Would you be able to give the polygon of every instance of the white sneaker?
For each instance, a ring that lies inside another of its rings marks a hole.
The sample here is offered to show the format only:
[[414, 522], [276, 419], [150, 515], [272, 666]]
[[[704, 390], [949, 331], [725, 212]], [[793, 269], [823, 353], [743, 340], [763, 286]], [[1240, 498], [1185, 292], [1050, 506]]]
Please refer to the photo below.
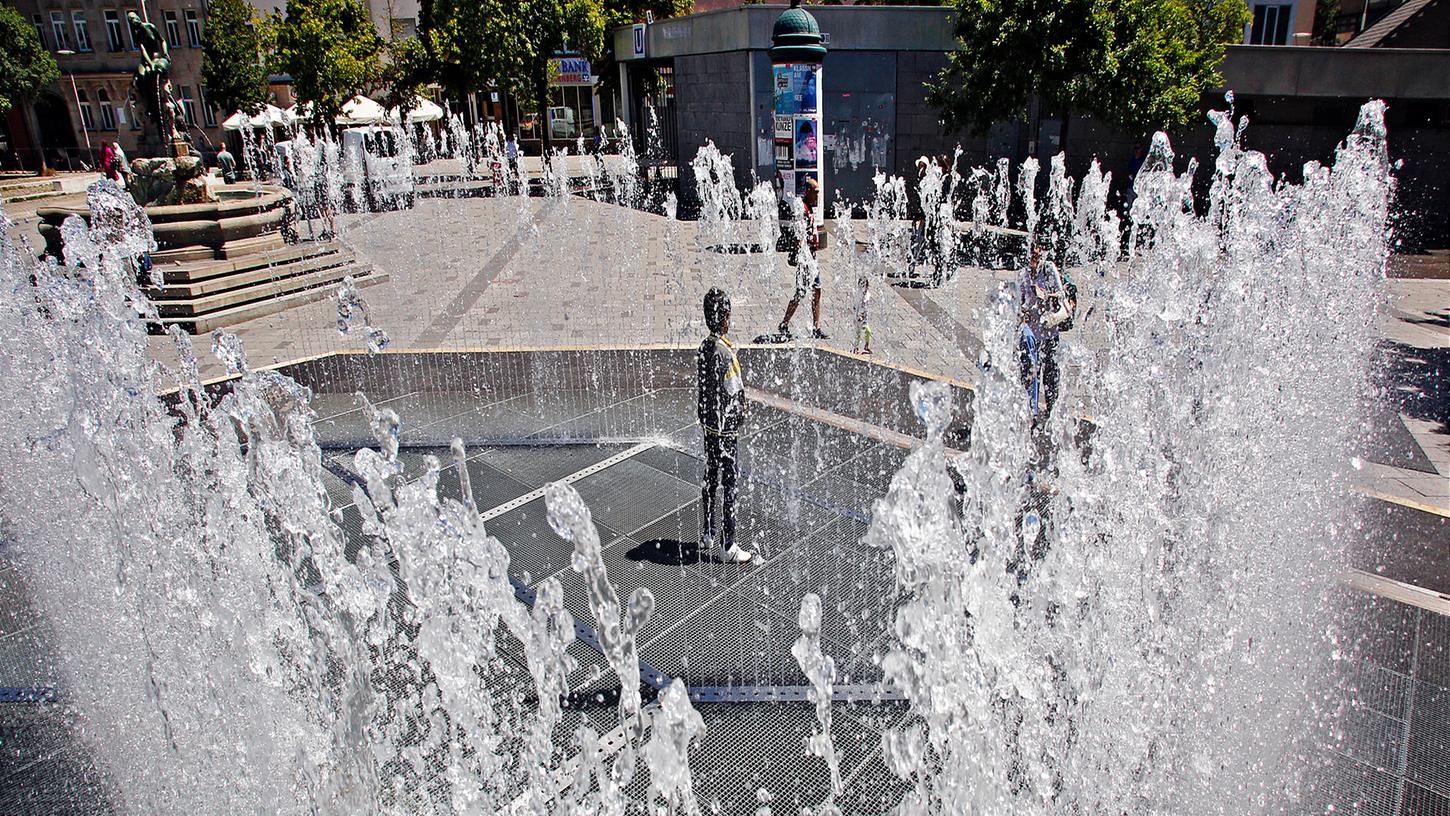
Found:
[[723, 547], [716, 549], [714, 553], [716, 560], [727, 563], [748, 563], [756, 557], [754, 553], [741, 547], [737, 544], [732, 544], [728, 549]]
[[699, 553], [712, 553], [715, 549], [713, 538], [709, 533], [702, 532], [699, 539]]

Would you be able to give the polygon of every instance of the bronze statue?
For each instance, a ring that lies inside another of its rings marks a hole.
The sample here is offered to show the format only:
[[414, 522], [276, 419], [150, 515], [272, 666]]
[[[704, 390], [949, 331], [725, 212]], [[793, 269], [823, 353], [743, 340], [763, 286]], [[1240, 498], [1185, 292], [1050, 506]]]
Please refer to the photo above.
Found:
[[142, 54], [135, 71], [134, 84], [136, 95], [152, 121], [156, 124], [158, 137], [164, 150], [170, 151], [174, 144], [186, 137], [175, 127], [177, 110], [169, 77], [171, 62], [167, 42], [154, 24], [144, 21], [134, 12], [128, 12], [127, 17], [133, 40]]

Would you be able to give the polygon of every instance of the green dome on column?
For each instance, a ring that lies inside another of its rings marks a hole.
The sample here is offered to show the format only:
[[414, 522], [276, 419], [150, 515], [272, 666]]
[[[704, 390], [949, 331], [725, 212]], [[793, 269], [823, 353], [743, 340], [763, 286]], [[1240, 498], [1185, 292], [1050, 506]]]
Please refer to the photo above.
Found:
[[773, 63], [817, 63], [822, 62], [826, 52], [819, 27], [813, 15], [800, 7], [800, 0], [792, 0], [791, 7], [780, 15], [774, 25], [772, 35], [772, 47], [768, 50]]

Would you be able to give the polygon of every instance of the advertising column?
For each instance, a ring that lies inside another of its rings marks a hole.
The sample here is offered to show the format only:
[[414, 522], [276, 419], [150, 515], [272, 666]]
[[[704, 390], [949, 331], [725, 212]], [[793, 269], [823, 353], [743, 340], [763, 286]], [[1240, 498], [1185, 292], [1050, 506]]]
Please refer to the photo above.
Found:
[[814, 215], [819, 225], [828, 205], [827, 189], [824, 176], [821, 99], [822, 64], [826, 53], [818, 24], [812, 15], [800, 7], [799, 0], [792, 0], [792, 6], [780, 15], [773, 28], [770, 52], [773, 75], [773, 145], [775, 165], [782, 196], [800, 195], [808, 180], [813, 179], [818, 184], [821, 198]]
[[775, 160], [783, 195], [796, 195], [804, 188], [805, 180], [811, 178], [822, 184], [821, 172], [820, 127], [821, 121], [819, 81], [820, 65], [808, 63], [774, 64], [774, 140]]

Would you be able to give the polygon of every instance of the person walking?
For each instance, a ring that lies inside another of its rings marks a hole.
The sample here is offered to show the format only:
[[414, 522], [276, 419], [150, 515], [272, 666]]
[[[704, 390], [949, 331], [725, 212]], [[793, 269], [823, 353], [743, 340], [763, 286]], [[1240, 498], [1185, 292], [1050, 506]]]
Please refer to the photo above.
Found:
[[1053, 262], [1044, 260], [1041, 246], [1034, 242], [1029, 251], [1028, 266], [1023, 270], [1020, 284], [1022, 309], [1023, 349], [1023, 379], [1029, 393], [1035, 422], [1050, 413], [1056, 401], [1060, 380], [1060, 373], [1056, 360], [1056, 353], [1060, 332], [1071, 328], [1076, 306], [1076, 288], [1068, 277]]
[[796, 283], [794, 292], [778, 330], [778, 335], [783, 341], [791, 338], [790, 324], [799, 305], [808, 290], [812, 292], [812, 317], [813, 327], [811, 336], [815, 339], [828, 339], [828, 335], [821, 329], [821, 287], [820, 268], [816, 256], [821, 244], [814, 219], [814, 210], [818, 202], [819, 184], [814, 178], [806, 178], [801, 199], [803, 207], [802, 221], [795, 226], [797, 232], [788, 262], [796, 268]]
[[[697, 417], [703, 430], [705, 459], [701, 488], [702, 522], [699, 551], [726, 563], [745, 563], [754, 559], [754, 554], [735, 543], [738, 463], [738, 437], [746, 410], [745, 388], [739, 358], [727, 337], [730, 326], [731, 303], [727, 293], [714, 286], [705, 295], [703, 305], [705, 321], [710, 334], [701, 344], [697, 352]], [[714, 508], [717, 494], [721, 494], [722, 534], [717, 540]]]

